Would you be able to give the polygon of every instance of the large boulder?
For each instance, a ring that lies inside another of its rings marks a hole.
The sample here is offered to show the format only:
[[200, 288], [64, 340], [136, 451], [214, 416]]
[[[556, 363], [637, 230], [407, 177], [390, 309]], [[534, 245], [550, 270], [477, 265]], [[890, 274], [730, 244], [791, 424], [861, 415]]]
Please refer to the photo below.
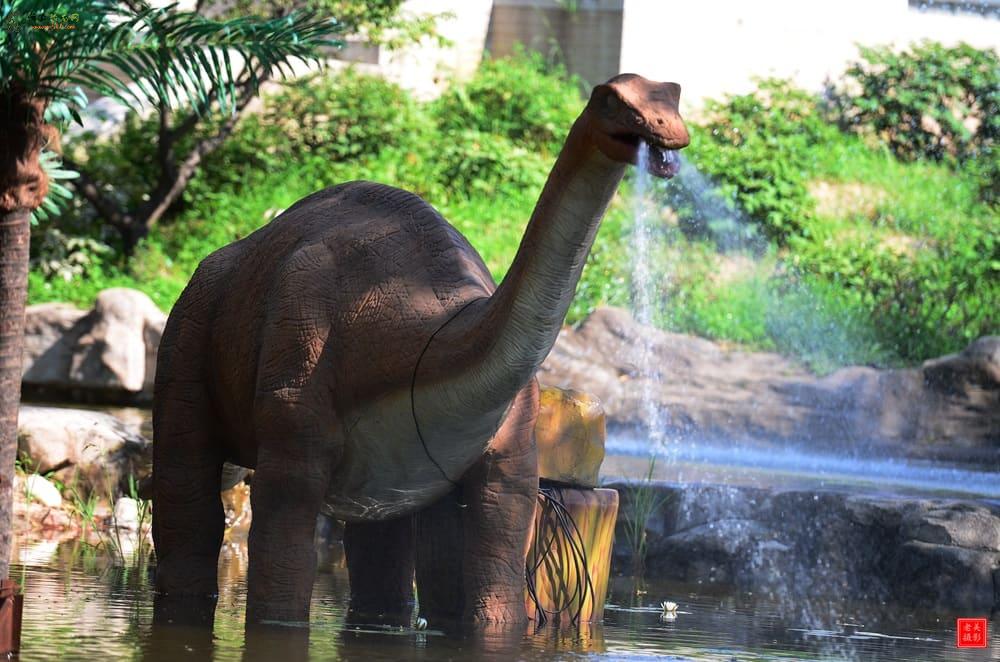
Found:
[[157, 349], [167, 316], [144, 294], [127, 288], [112, 288], [99, 293], [92, 311], [84, 312], [66, 304], [43, 304], [29, 307], [26, 314], [25, 350], [22, 382], [26, 394], [66, 397], [84, 401], [147, 402], [151, 400]]
[[628, 535], [643, 504], [658, 504], [645, 518], [647, 577], [661, 577], [689, 582], [731, 585], [789, 603], [802, 605], [828, 598], [890, 601], [933, 609], [984, 613], [1000, 605], [1000, 505], [988, 501], [910, 498], [804, 490], [776, 490], [718, 485], [621, 484], [612, 485], [621, 493], [622, 503], [614, 560], [617, 571], [629, 572], [636, 566]]
[[820, 378], [798, 364], [775, 353], [735, 351], [705, 339], [667, 332], [639, 324], [624, 309], [599, 308], [577, 328], [564, 328], [538, 375], [543, 384], [593, 393], [605, 407], [610, 429], [657, 427], [672, 438], [766, 444], [789, 443], [840, 453], [847, 449], [877, 454], [889, 451], [895, 456], [965, 462], [995, 470], [1000, 468], [1000, 337], [982, 337], [960, 353], [933, 360], [913, 369], [881, 370], [868, 367], [849, 367]]
[[109, 414], [86, 410], [25, 405], [20, 408], [18, 427], [18, 451], [23, 463], [28, 470], [42, 474], [50, 474], [68, 486], [74, 486], [81, 495], [96, 493], [102, 496], [121, 491], [129, 475], [135, 476], [146, 471], [150, 460], [151, 446], [138, 429]]

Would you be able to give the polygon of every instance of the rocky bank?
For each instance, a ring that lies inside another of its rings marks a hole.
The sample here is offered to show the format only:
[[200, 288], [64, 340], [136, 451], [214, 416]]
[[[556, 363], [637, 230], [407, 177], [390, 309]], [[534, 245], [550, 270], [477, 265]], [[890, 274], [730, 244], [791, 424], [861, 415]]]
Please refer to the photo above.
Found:
[[67, 399], [79, 402], [151, 403], [157, 349], [167, 316], [143, 293], [126, 288], [114, 288], [100, 292], [91, 311], [83, 311], [69, 304], [51, 303], [30, 306], [26, 314], [25, 347], [22, 383], [25, 396]]
[[830, 599], [890, 602], [914, 607], [984, 614], [1000, 607], [1000, 504], [974, 500], [922, 499], [811, 490], [780, 490], [730, 486], [611, 483], [620, 492], [621, 504], [612, 569], [619, 574], [633, 573], [637, 562], [630, 541], [629, 525], [642, 511], [636, 509], [636, 494], [642, 490], [659, 506], [645, 517], [647, 575], [694, 583], [730, 585], [778, 600], [804, 605]]
[[888, 370], [859, 366], [845, 368], [819, 378], [800, 365], [775, 353], [733, 351], [701, 338], [666, 332], [637, 323], [625, 310], [606, 308], [597, 310], [576, 328], [564, 328], [539, 374], [540, 381], [553, 386], [574, 388], [594, 395], [604, 404], [610, 430], [643, 427], [644, 398], [651, 397], [669, 438], [801, 447], [833, 453], [862, 449], [870, 455], [942, 460], [971, 464], [982, 469], [1000, 472], [1000, 336], [981, 337], [959, 353], [927, 361], [916, 368]]

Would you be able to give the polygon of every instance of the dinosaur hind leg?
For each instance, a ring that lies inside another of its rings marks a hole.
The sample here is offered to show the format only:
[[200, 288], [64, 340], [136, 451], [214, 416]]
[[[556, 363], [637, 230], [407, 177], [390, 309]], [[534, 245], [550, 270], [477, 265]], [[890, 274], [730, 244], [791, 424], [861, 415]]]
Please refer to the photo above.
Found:
[[206, 389], [200, 382], [175, 381], [158, 384], [154, 411], [153, 536], [157, 558], [156, 589], [162, 596], [209, 596], [217, 593], [217, 564], [224, 531], [224, 514], [220, 494], [223, 459], [222, 446], [215, 437], [217, 428]]

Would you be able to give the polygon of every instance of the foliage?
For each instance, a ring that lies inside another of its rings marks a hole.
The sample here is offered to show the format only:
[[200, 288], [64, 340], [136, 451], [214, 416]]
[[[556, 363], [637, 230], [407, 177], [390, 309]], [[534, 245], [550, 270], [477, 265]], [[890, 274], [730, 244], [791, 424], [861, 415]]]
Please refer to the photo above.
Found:
[[36, 224], [40, 221], [46, 220], [58, 214], [66, 208], [68, 200], [72, 199], [72, 192], [63, 185], [64, 182], [75, 179], [79, 176], [77, 172], [63, 168], [61, 158], [59, 154], [44, 147], [39, 156], [39, 162], [48, 180], [48, 191], [40, 207], [33, 211], [32, 223]]
[[853, 234], [848, 240], [825, 236], [821, 241], [802, 243], [796, 256], [804, 269], [835, 285], [857, 309], [871, 311], [871, 321], [882, 343], [904, 359], [917, 360], [954, 351], [980, 335], [996, 331], [1000, 322], [997, 313], [1000, 300], [1000, 245], [994, 225], [972, 219], [961, 232], [949, 237], [894, 242], [881, 233]]
[[639, 479], [633, 480], [629, 492], [629, 509], [620, 526], [631, 554], [631, 573], [633, 577], [642, 579], [645, 571], [645, 563], [648, 545], [647, 527], [651, 517], [667, 506], [674, 496], [674, 492], [662, 493], [653, 478], [655, 472], [656, 456], [650, 456], [645, 475]]
[[48, 227], [42, 236], [40, 244], [36, 250], [36, 255], [31, 261], [31, 269], [39, 271], [45, 279], [60, 279], [68, 283], [76, 279], [84, 279], [96, 272], [100, 272], [103, 258], [112, 252], [108, 245], [89, 237], [66, 235], [56, 227]]
[[548, 65], [540, 54], [521, 52], [512, 57], [484, 60], [474, 77], [466, 83], [454, 83], [431, 107], [440, 127], [447, 133], [471, 130], [504, 136], [526, 149], [541, 151], [547, 158], [557, 154], [570, 127], [583, 108], [583, 103], [579, 95], [579, 81], [569, 77], [561, 67]]
[[540, 192], [546, 177], [548, 164], [535, 153], [514, 143], [504, 136], [470, 130], [453, 132], [437, 154], [440, 170], [437, 178], [442, 183], [447, 182], [456, 190], [469, 197], [506, 195], [508, 190], [528, 189]]
[[[694, 141], [685, 156], [718, 183], [680, 178], [657, 190], [674, 210], [664, 214], [654, 278], [662, 308], [656, 320], [659, 326], [797, 356], [821, 373], [851, 363], [882, 365], [917, 361], [959, 349], [974, 337], [998, 331], [1000, 268], [996, 236], [996, 209], [978, 201], [980, 189], [989, 182], [989, 162], [978, 156], [955, 168], [928, 160], [902, 161], [870, 138], [842, 132], [821, 110], [820, 99], [780, 81], [763, 81], [755, 92], [714, 102], [702, 123], [690, 124]], [[497, 280], [502, 278], [513, 257], [556, 150], [581, 103], [575, 87], [559, 74], [546, 73], [534, 57], [486, 63], [463, 103], [454, 89], [437, 102], [422, 104], [394, 85], [352, 70], [289, 87], [264, 100], [264, 111], [239, 123], [231, 139], [207, 159], [172, 216], [155, 229], [128, 264], [117, 254], [99, 254], [70, 282], [32, 270], [31, 300], [71, 300], [87, 306], [103, 287], [126, 285], [142, 288], [165, 310], [171, 306], [199, 261], [216, 248], [247, 235], [309, 192], [344, 181], [368, 179], [403, 187], [424, 196], [478, 249]], [[608, 212], [577, 289], [567, 321], [577, 322], [598, 305], [630, 304], [632, 224], [628, 181]], [[140, 196], [155, 123], [130, 119], [120, 135], [108, 142], [79, 142], [107, 181], [119, 182], [115, 195]], [[59, 226], [66, 235], [103, 239], [83, 214], [63, 214]], [[529, 84], [565, 97], [520, 99], [523, 78], [551, 78]], [[838, 203], [833, 208], [817, 190], [822, 183]], [[45, 247], [45, 225], [37, 229], [36, 247]], [[521, 108], [520, 115], [507, 111], [504, 99]]]
[[848, 68], [843, 89], [834, 95], [842, 123], [858, 131], [873, 131], [883, 139], [898, 158], [911, 161], [920, 158], [963, 161], [970, 157], [994, 155], [1000, 147], [1000, 57], [993, 49], [977, 49], [964, 43], [951, 48], [935, 42], [925, 42], [899, 52], [887, 47], [860, 49], [861, 59]]
[[[72, 157], [94, 180], [101, 182], [114, 182], [113, 186], [107, 186], [105, 192], [126, 208], [141, 204], [144, 196], [148, 197], [150, 182], [156, 182], [158, 175], [158, 163], [156, 157], [158, 119], [154, 116], [144, 120], [138, 112], [128, 112], [114, 139], [99, 139], [94, 133], [86, 132], [67, 142], [64, 148], [68, 158]], [[186, 149], [191, 144], [189, 140], [178, 146], [178, 151]]]
[[362, 34], [367, 42], [381, 45], [391, 49], [410, 43], [418, 42], [426, 38], [435, 40], [442, 45], [447, 42], [437, 29], [439, 21], [450, 17], [449, 13], [435, 13], [412, 14], [402, 8], [404, 0], [211, 0], [202, 3], [206, 11], [222, 12], [230, 16], [244, 16], [255, 15], [267, 17], [281, 16], [297, 9], [336, 17], [338, 26], [337, 32], [342, 35]]
[[254, 118], [264, 129], [261, 133], [265, 143], [261, 146], [274, 157], [284, 159], [306, 153], [333, 160], [341, 160], [376, 154], [380, 149], [413, 142], [419, 138], [425, 123], [413, 98], [397, 85], [378, 76], [360, 74], [355, 68], [348, 68], [334, 75], [298, 81], [267, 100], [266, 109], [259, 118]]
[[0, 32], [0, 92], [16, 84], [36, 96], [67, 104], [76, 121], [80, 121], [76, 108], [86, 101], [74, 86], [86, 87], [99, 94], [121, 100], [125, 105], [142, 107], [143, 103], [177, 105], [216, 97], [224, 108], [233, 106], [236, 77], [230, 51], [238, 51], [244, 58], [251, 76], [283, 69], [289, 58], [315, 60], [318, 46], [333, 46], [339, 43], [329, 38], [330, 24], [309, 14], [293, 13], [267, 22], [247, 17], [215, 22], [193, 13], [174, 11], [173, 7], [154, 8], [140, 5], [136, 11], [110, 0], [62, 0], [55, 5], [47, 0], [5, 0], [0, 7], [0, 24], [13, 20], [31, 20], [54, 15], [65, 17], [72, 29], [31, 29], [27, 26]]
[[791, 236], [805, 232], [812, 214], [812, 203], [805, 185], [812, 171], [811, 151], [830, 135], [832, 128], [822, 121], [813, 96], [792, 87], [787, 81], [769, 79], [760, 82], [757, 90], [743, 95], [729, 96], [724, 101], [707, 101], [705, 111], [708, 121], [693, 131], [692, 142], [687, 153], [699, 170], [712, 178], [752, 220], [758, 223], [767, 236], [783, 244]]
[[795, 241], [794, 257], [801, 268], [835, 287], [854, 309], [865, 312], [883, 347], [905, 361], [915, 361], [956, 351], [978, 336], [996, 333], [1000, 324], [1000, 261], [996, 231], [998, 220], [997, 211], [979, 201], [979, 182], [975, 175], [929, 161], [912, 163], [899, 161], [884, 150], [872, 150], [854, 136], [841, 136], [817, 155], [817, 169], [832, 180], [852, 184], [863, 182], [877, 201], [867, 213], [839, 217], [820, 215], [808, 238]]

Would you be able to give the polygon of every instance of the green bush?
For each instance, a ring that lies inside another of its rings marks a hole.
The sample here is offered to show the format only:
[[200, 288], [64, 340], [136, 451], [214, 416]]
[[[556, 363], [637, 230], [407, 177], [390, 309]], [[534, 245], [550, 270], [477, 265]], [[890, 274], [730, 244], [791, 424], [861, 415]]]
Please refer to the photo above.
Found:
[[571, 125], [584, 107], [578, 80], [568, 76], [563, 68], [548, 65], [540, 54], [522, 52], [512, 57], [485, 60], [469, 82], [454, 84], [432, 104], [432, 111], [440, 128], [448, 134], [471, 130], [505, 136], [520, 147], [543, 152], [547, 158], [558, 153]]
[[875, 131], [900, 159], [909, 160], [921, 158], [962, 161], [973, 156], [1000, 155], [1000, 57], [993, 49], [977, 49], [964, 43], [951, 48], [935, 42], [925, 42], [899, 52], [887, 47], [860, 49], [861, 59], [850, 66], [843, 89], [836, 93], [836, 103], [843, 125], [862, 131]]
[[318, 75], [283, 86], [278, 93], [264, 97], [262, 113], [246, 117], [222, 147], [211, 154], [185, 193], [188, 200], [231, 186], [238, 188], [260, 185], [254, 177], [266, 172], [311, 163], [321, 167], [348, 160], [375, 158], [381, 151], [406, 145], [416, 145], [433, 138], [426, 135], [431, 126], [423, 110], [405, 90], [382, 77], [363, 73], [349, 67], [330, 75]]
[[904, 360], [914, 361], [955, 351], [980, 335], [995, 333], [1000, 325], [1000, 248], [995, 225], [988, 220], [969, 219], [962, 231], [946, 237], [913, 239], [905, 243], [894, 241], [882, 234], [860, 231], [848, 238], [803, 243], [796, 247], [796, 258], [802, 268], [837, 287], [844, 297], [859, 310], [869, 311], [871, 324], [882, 345]]
[[375, 155], [382, 149], [413, 141], [426, 125], [419, 106], [404, 89], [380, 76], [360, 73], [355, 68], [347, 68], [332, 76], [316, 76], [284, 87], [278, 94], [267, 98], [260, 122], [269, 129], [268, 150], [274, 150], [284, 156], [297, 157], [306, 152], [336, 161]]
[[504, 136], [467, 130], [452, 132], [446, 135], [436, 151], [438, 181], [448, 184], [452, 191], [469, 197], [478, 196], [494, 196], [504, 189], [515, 188], [539, 192], [545, 181], [550, 164], [536, 153], [516, 145]]
[[[780, 81], [763, 81], [756, 91], [710, 103], [702, 122], [689, 123], [694, 143], [684, 154], [706, 177], [680, 177], [654, 189], [675, 211], [663, 210], [654, 262], [658, 326], [799, 356], [821, 372], [846, 363], [912, 362], [959, 349], [975, 336], [998, 332], [1000, 270], [995, 209], [976, 200], [981, 193], [996, 190], [997, 162], [985, 149], [956, 167], [927, 160], [901, 161], [871, 137], [841, 132], [816, 97]], [[325, 186], [355, 179], [380, 181], [414, 191], [432, 203], [476, 248], [499, 281], [513, 258], [556, 151], [583, 104], [573, 83], [560, 72], [549, 73], [539, 56], [523, 56], [484, 62], [477, 77], [428, 105], [417, 102], [393, 84], [351, 70], [291, 87], [265, 100], [264, 113], [246, 118], [218, 151], [208, 157], [183, 198], [140, 245], [130, 264], [100, 243], [106, 236], [79, 203], [56, 223], [44, 222], [34, 231], [30, 301], [67, 300], [87, 306], [105, 286], [130, 286], [144, 290], [164, 309], [169, 309], [200, 260], [217, 248], [249, 234], [292, 203]], [[634, 241], [630, 175], [607, 215], [583, 273], [566, 321], [577, 322], [599, 305], [628, 305], [635, 295], [631, 279]], [[89, 167], [117, 186], [112, 194], [138, 200], [150, 184], [155, 125], [132, 117], [118, 137], [102, 142], [86, 139], [70, 142], [89, 156]], [[817, 181], [839, 196], [837, 187], [860, 191], [862, 210], [818, 204], [812, 197]]]
[[708, 101], [704, 110], [709, 121], [692, 129], [692, 143], [686, 153], [700, 171], [712, 178], [724, 197], [732, 197], [736, 205], [761, 227], [765, 235], [784, 244], [790, 237], [807, 231], [814, 207], [805, 186], [813, 171], [812, 150], [827, 139], [835, 130], [822, 120], [815, 97], [792, 87], [789, 82], [771, 79], [760, 82], [757, 90], [745, 95], [729, 96], [724, 101]]
[[86, 170], [96, 181], [114, 184], [109, 193], [130, 206], [141, 204], [143, 194], [148, 194], [155, 184], [157, 176], [156, 146], [157, 122], [151, 119], [144, 120], [134, 112], [128, 112], [119, 131], [113, 137], [99, 139], [92, 133], [86, 133], [66, 143], [65, 150], [86, 166]]

